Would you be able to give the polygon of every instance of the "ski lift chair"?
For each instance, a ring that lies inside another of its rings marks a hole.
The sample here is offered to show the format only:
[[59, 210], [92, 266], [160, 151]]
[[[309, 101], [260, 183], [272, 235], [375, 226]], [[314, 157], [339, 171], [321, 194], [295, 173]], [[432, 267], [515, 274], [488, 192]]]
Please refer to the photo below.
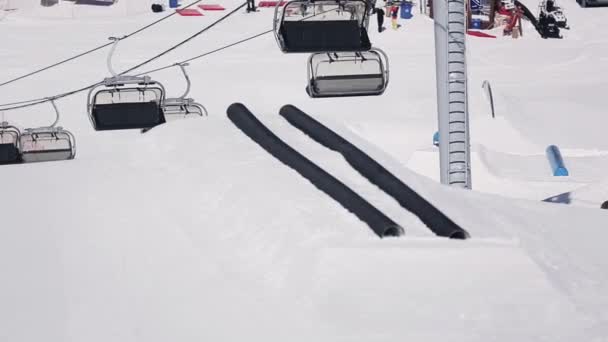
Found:
[[104, 80], [103, 89], [97, 90], [99, 86], [90, 90], [88, 98], [88, 110], [91, 121], [95, 130], [99, 131], [106, 130], [116, 130], [149, 128], [164, 123], [165, 119], [162, 108], [162, 104], [165, 92], [164, 88], [160, 83], [152, 81], [148, 76], [140, 77], [120, 76], [115, 78], [108, 78]]
[[107, 64], [112, 77], [107, 78], [89, 91], [87, 99], [88, 114], [95, 130], [99, 131], [108, 130], [141, 129], [154, 127], [165, 122], [162, 106], [165, 96], [165, 89], [161, 83], [154, 81], [148, 76], [125, 76], [116, 74], [112, 68], [111, 59], [120, 38], [109, 38], [115, 41], [108, 57]]
[[308, 61], [308, 78], [307, 93], [314, 98], [323, 97], [368, 96], [380, 95], [386, 90], [389, 80], [389, 64], [387, 55], [381, 49], [372, 49], [368, 51], [356, 52], [316, 53], [311, 55]]
[[286, 53], [328, 52], [351, 51], [366, 51], [372, 47], [367, 33], [368, 17], [371, 7], [370, 2], [363, 0], [294, 0], [286, 3], [282, 6], [277, 5], [275, 9], [274, 22], [274, 35], [281, 50]]
[[65, 160], [74, 159], [76, 151], [76, 145], [74, 135], [61, 127], [55, 127], [59, 120], [59, 112], [53, 100], [50, 100], [56, 114], [56, 119], [53, 124], [47, 127], [34, 128], [26, 129], [20, 137], [20, 148], [22, 161], [26, 163], [37, 162]]
[[177, 64], [180, 68], [186, 80], [187, 84], [185, 92], [180, 97], [174, 98], [168, 98], [163, 101], [163, 111], [165, 115], [165, 119], [168, 121], [175, 119], [206, 116], [208, 115], [206, 108], [202, 105], [196, 102], [191, 98], [187, 98], [191, 87], [191, 82], [189, 77], [185, 68], [188, 64], [185, 63], [181, 64]]
[[21, 135], [20, 131], [15, 126], [10, 125], [6, 122], [0, 122], [0, 165], [7, 164], [19, 163], [21, 161], [19, 149], [19, 139]]

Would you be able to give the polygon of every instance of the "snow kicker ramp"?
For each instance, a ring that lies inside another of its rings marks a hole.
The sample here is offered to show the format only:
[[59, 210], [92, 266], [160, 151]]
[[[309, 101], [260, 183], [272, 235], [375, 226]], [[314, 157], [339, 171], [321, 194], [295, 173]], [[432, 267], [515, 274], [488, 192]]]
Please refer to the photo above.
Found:
[[393, 221], [341, 182], [329, 174], [292, 148], [275, 135], [265, 126], [243, 105], [238, 102], [230, 106], [227, 111], [229, 119], [250, 138], [277, 159], [296, 171], [318, 188], [336, 201], [363, 221], [380, 237], [402, 235], [404, 230]]
[[280, 115], [284, 117], [288, 122], [308, 135], [314, 140], [328, 148], [341, 154], [351, 166], [371, 182], [398, 201], [401, 206], [414, 214], [438, 236], [463, 239], [469, 236], [467, 232], [434, 206], [392, 174], [388, 170], [355, 146], [322, 124], [292, 105], [286, 105], [280, 111]]

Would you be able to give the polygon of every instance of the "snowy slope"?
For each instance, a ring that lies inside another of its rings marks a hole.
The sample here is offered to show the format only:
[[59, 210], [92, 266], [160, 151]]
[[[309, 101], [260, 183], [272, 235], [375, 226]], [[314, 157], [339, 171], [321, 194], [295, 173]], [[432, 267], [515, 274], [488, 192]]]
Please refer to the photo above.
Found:
[[[170, 123], [142, 135], [137, 132], [94, 132], [86, 116], [85, 93], [58, 101], [64, 126], [78, 135], [78, 155], [73, 161], [0, 167], [3, 184], [0, 248], [0, 340], [15, 341], [195, 341], [208, 340], [231, 341], [387, 341], [414, 339], [429, 341], [603, 341], [608, 334], [608, 260], [603, 244], [608, 213], [598, 209], [606, 184], [601, 171], [606, 153], [602, 93], [607, 89], [605, 33], [595, 30], [608, 8], [583, 10], [564, 2], [573, 29], [564, 40], [542, 40], [529, 30], [521, 41], [469, 39], [472, 138], [476, 151], [487, 158], [473, 165], [473, 191], [445, 188], [432, 179], [438, 174], [430, 140], [436, 128], [432, 21], [418, 15], [399, 30], [372, 34], [372, 40], [391, 56], [391, 85], [382, 97], [310, 100], [304, 92], [306, 56], [281, 55], [271, 34], [196, 61], [189, 67], [193, 81], [192, 96], [209, 108], [210, 117]], [[103, 42], [107, 36], [125, 34], [159, 17], [151, 13], [117, 18], [41, 19], [32, 14], [15, 12], [1, 22], [0, 53], [3, 63], [0, 82]], [[419, 220], [352, 170], [338, 155], [319, 146], [278, 116], [280, 106], [294, 104], [362, 148], [469, 231], [472, 240], [451, 241], [434, 237]], [[298, 175], [267, 154], [226, 119], [225, 110], [234, 101], [243, 102], [280, 137], [347, 184], [407, 230], [404, 238], [379, 240], [369, 228]], [[3, 88], [0, 103], [45, 96], [94, 83], [106, 75], [104, 51]], [[220, 17], [221, 13], [205, 13], [205, 17], [175, 17], [121, 44], [116, 55], [117, 69], [125, 69], [159, 52]], [[272, 11], [263, 9], [254, 15], [240, 14], [143, 69], [148, 70], [209, 51], [270, 28]], [[544, 175], [548, 168], [540, 159], [547, 144], [558, 144], [582, 171], [562, 182]], [[51, 120], [50, 106], [43, 105], [0, 115], [22, 126], [41, 125]], [[153, 74], [176, 96], [185, 86], [177, 69]], [[481, 81], [490, 80], [496, 95], [497, 119], [491, 119], [481, 91]], [[540, 202], [543, 198], [573, 190], [572, 195], [589, 201], [569, 206]], [[221, 3], [230, 9], [238, 3], [228, 1]]]

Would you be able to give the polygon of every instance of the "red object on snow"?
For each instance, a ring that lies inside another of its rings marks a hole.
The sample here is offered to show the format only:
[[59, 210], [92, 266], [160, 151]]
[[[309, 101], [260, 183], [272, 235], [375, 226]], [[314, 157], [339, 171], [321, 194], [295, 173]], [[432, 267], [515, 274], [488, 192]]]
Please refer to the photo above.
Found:
[[281, 6], [285, 5], [286, 1], [261, 1], [258, 3], [258, 7], [274, 7], [278, 5]]
[[392, 6], [390, 10], [390, 14], [392, 19], [396, 19], [398, 18], [399, 8], [398, 6]]
[[201, 4], [203, 5], [198, 5], [198, 6], [201, 10], [212, 11], [221, 11], [225, 10], [225, 8], [217, 4]]
[[497, 10], [498, 14], [509, 16], [511, 15], [511, 10], [506, 9], [503, 7], [501, 7], [498, 11]]
[[184, 16], [202, 16], [204, 15], [197, 10], [195, 9], [177, 9], [176, 11], [179, 15]]
[[521, 17], [523, 13], [521, 10], [518, 9], [513, 11], [508, 23], [505, 28], [505, 31], [509, 32], [513, 31], [512, 30], [518, 22]]
[[467, 33], [469, 35], [478, 37], [489, 38], [496, 38], [496, 36], [492, 35], [482, 32], [478, 31], [474, 31], [468, 30]]

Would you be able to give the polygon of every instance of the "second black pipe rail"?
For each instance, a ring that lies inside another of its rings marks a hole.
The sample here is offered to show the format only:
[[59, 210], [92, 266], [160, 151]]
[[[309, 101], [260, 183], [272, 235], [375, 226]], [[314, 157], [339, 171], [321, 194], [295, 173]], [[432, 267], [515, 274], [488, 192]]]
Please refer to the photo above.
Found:
[[281, 108], [280, 113], [288, 122], [324, 146], [341, 154], [351, 166], [372, 183], [391, 196], [404, 208], [414, 214], [432, 231], [439, 236], [457, 239], [465, 239], [469, 237], [468, 232], [459, 226], [443, 213], [377, 162], [355, 146], [316, 120], [294, 106], [286, 105]]

